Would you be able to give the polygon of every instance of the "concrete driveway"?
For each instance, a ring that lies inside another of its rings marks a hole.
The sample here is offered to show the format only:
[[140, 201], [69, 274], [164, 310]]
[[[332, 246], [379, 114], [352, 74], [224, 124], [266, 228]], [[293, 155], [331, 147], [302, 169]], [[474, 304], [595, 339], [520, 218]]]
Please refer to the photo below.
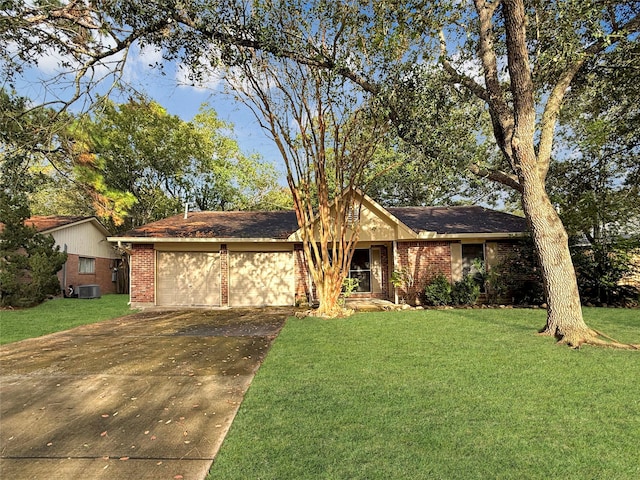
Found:
[[234, 309], [163, 312], [146, 312], [0, 347], [0, 479], [204, 479], [252, 379], [292, 309]]

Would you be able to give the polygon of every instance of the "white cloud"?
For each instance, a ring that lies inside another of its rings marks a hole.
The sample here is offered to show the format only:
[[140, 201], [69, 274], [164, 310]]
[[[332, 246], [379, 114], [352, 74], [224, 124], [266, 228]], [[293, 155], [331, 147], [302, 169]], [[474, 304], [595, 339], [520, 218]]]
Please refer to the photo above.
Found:
[[200, 91], [215, 91], [219, 89], [224, 78], [224, 72], [220, 69], [214, 69], [212, 66], [210, 70], [203, 71], [198, 76], [189, 65], [179, 64], [176, 69], [175, 75], [175, 79], [178, 86], [184, 88], [191, 88]]

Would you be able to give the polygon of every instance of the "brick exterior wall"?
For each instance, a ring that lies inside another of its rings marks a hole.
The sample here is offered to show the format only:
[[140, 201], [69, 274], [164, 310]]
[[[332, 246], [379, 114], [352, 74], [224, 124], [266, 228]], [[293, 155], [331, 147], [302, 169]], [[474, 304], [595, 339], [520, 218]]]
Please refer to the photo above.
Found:
[[131, 304], [155, 304], [155, 253], [153, 245], [147, 244], [134, 244], [131, 256]]
[[73, 285], [77, 293], [77, 286], [84, 285], [99, 285], [101, 294], [107, 294], [116, 293], [117, 285], [112, 279], [113, 269], [118, 265], [118, 260], [114, 259], [97, 257], [95, 260], [95, 273], [91, 274], [83, 274], [79, 273], [79, 260], [80, 256], [75, 254], [68, 254], [67, 261], [65, 267], [57, 274], [62, 288], [66, 289], [69, 285]]
[[[497, 253], [495, 267], [503, 263], [507, 260], [512, 259], [514, 255], [518, 258], [520, 258], [521, 243], [518, 241], [499, 241], [497, 244]], [[517, 292], [511, 291], [510, 290], [503, 293], [501, 297], [499, 297], [488, 299], [485, 296], [485, 299], [500, 303], [508, 304], [512, 303]], [[518, 276], [518, 280], [523, 282], [528, 280], [535, 281], [537, 278], [534, 273], [528, 274], [522, 271]]]
[[226, 244], [221, 244], [220, 249], [220, 262], [221, 284], [221, 306], [229, 306], [229, 257], [228, 248]]
[[518, 242], [509, 241], [509, 242], [502, 241], [504, 242], [497, 242], [497, 261], [498, 263], [502, 262], [506, 258], [514, 253], [514, 249]]
[[389, 300], [393, 300], [390, 286], [389, 271], [389, 249], [385, 246], [380, 246], [381, 254], [382, 285], [382, 292], [380, 298]]
[[436, 241], [416, 241], [414, 242], [399, 242], [397, 245], [397, 254], [398, 264], [395, 266], [396, 270], [406, 270], [413, 276], [414, 282], [413, 288], [407, 291], [402, 287], [398, 287], [398, 296], [404, 298], [409, 303], [420, 303], [421, 293], [426, 285], [439, 273], [443, 274], [451, 281], [451, 255], [450, 242]]

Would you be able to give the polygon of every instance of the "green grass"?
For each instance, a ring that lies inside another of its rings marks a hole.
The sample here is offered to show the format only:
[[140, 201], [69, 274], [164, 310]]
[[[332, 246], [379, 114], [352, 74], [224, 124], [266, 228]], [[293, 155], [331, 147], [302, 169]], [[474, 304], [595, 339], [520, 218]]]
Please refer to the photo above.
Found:
[[44, 303], [32, 308], [13, 310], [0, 310], [0, 344], [4, 344], [69, 329], [81, 325], [88, 324], [125, 315], [131, 313], [128, 303], [129, 295], [105, 295], [98, 299], [55, 299]]
[[[556, 344], [552, 338], [536, 336], [535, 331], [544, 325], [544, 310], [457, 310], [362, 314], [343, 320], [289, 319], [252, 384], [207, 479], [640, 479], [640, 353], [591, 347], [574, 350]], [[587, 323], [621, 341], [640, 343], [640, 314], [639, 310], [585, 309]]]

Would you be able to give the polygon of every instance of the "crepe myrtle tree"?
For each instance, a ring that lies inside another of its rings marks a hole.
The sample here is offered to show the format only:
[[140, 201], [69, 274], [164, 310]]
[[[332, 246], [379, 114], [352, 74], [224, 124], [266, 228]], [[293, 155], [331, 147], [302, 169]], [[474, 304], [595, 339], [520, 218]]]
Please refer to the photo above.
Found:
[[287, 182], [291, 191], [306, 261], [315, 286], [319, 306], [316, 314], [322, 316], [334, 316], [342, 314], [343, 308], [340, 298], [360, 232], [359, 217], [361, 205], [358, 189], [363, 187], [365, 171], [384, 132], [386, 122], [377, 117], [370, 105], [357, 98], [363, 92], [352, 90], [345, 78], [331, 71], [280, 58], [267, 58], [268, 54], [251, 49], [245, 49], [246, 61], [227, 71], [226, 80], [233, 93], [252, 110], [261, 126], [277, 145], [285, 165]]

